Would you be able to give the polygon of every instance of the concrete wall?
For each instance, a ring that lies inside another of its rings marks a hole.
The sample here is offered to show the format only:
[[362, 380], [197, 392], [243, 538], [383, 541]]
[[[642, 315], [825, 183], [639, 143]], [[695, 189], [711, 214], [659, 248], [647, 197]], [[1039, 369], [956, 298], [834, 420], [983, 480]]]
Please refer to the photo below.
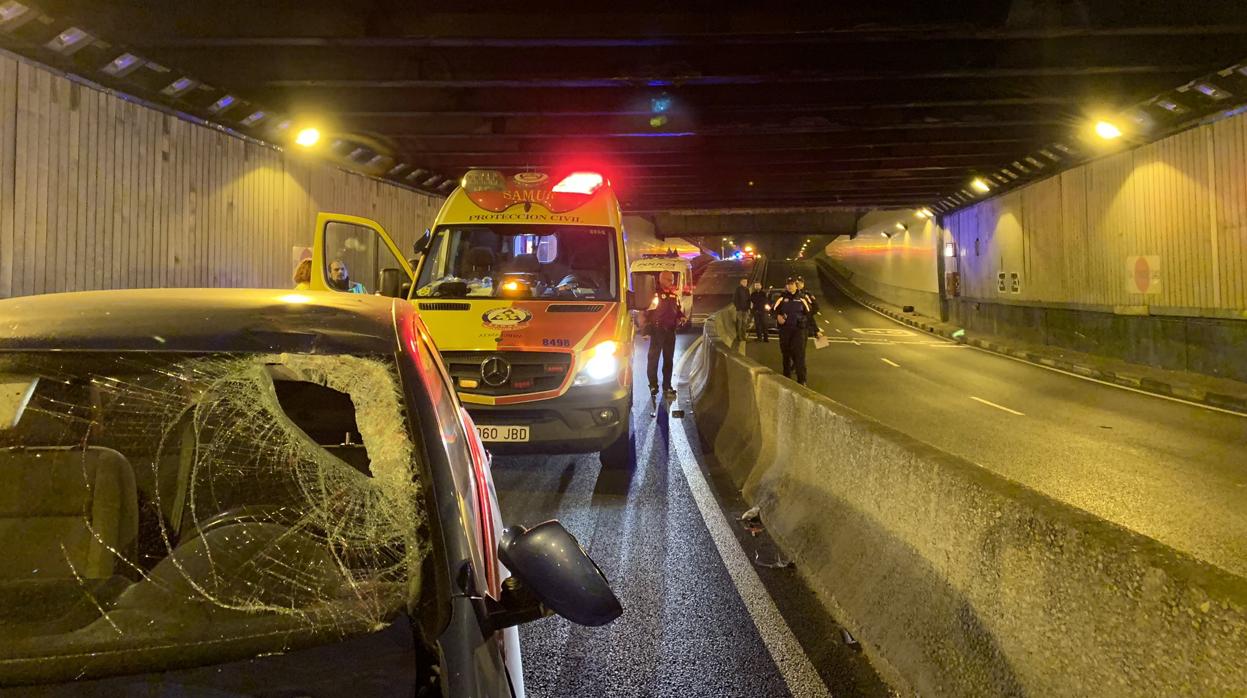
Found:
[[[939, 252], [940, 231], [934, 222], [917, 219], [911, 210], [873, 211], [862, 217], [857, 226], [858, 234], [853, 240], [846, 236], [836, 239], [826, 246], [825, 253], [832, 264], [849, 282], [873, 296], [898, 306], [912, 305], [919, 313], [936, 317], [940, 314], [936, 257]], [[894, 226], [899, 222], [908, 229], [902, 232]]]
[[247, 287], [290, 287], [296, 247], [310, 245], [315, 214], [322, 209], [379, 219], [405, 250], [433, 219], [441, 200], [311, 161], [125, 100], [0, 52], [0, 297], [52, 292], [109, 288], [242, 286]]
[[700, 437], [751, 504], [760, 506], [763, 523], [835, 618], [852, 630], [885, 676], [906, 683], [901, 692], [927, 696], [1186, 696], [1241, 695], [1247, 682], [1247, 580], [1236, 577], [923, 444], [785, 379], [731, 350], [718, 339], [719, 323], [709, 321], [698, 353], [686, 365], [694, 395], [694, 413]]

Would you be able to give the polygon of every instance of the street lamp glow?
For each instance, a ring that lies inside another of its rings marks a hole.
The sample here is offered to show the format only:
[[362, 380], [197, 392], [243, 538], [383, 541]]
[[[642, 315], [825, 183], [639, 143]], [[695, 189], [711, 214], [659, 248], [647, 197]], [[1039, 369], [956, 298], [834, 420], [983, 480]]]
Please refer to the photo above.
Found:
[[970, 183], [971, 188], [980, 193], [986, 193], [990, 191], [990, 187], [984, 179], [980, 177], [975, 177]]
[[321, 135], [318, 129], [311, 127], [307, 127], [300, 130], [297, 135], [295, 141], [300, 146], [309, 148], [315, 145], [319, 142]]
[[1121, 130], [1113, 123], [1106, 121], [1098, 121], [1094, 127], [1095, 133], [1101, 138], [1108, 140], [1119, 138], [1122, 134]]

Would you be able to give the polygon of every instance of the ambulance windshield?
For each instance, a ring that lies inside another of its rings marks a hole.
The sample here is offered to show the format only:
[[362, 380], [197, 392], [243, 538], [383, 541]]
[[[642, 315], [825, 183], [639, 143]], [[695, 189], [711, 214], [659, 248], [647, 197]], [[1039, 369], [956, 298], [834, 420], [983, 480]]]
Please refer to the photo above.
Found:
[[417, 296], [447, 298], [489, 297], [601, 301], [617, 299], [619, 285], [613, 228], [605, 227], [550, 225], [453, 225], [440, 227], [435, 233], [418, 279]]

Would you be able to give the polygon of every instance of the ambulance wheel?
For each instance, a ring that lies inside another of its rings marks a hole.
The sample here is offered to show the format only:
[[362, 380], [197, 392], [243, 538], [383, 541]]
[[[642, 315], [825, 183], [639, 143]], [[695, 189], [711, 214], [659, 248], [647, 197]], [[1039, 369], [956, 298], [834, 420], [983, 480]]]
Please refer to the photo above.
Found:
[[635, 462], [635, 453], [634, 440], [631, 428], [628, 428], [614, 441], [602, 449], [599, 454], [599, 458], [603, 467], [617, 469], [632, 468]]

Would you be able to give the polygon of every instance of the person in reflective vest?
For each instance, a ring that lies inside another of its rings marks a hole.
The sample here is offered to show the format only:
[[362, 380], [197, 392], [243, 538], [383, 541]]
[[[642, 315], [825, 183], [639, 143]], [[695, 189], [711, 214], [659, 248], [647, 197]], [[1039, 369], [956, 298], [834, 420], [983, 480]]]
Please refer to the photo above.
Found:
[[674, 276], [669, 272], [662, 272], [659, 276], [659, 282], [654, 301], [646, 312], [646, 321], [650, 342], [648, 354], [647, 374], [651, 396], [656, 396], [659, 388], [658, 372], [660, 357], [662, 360], [662, 387], [668, 400], [675, 396], [672, 380], [675, 342], [677, 330], [687, 322], [680, 304], [679, 290], [674, 288]]
[[807, 338], [807, 327], [811, 320], [811, 312], [808, 300], [798, 291], [796, 277], [790, 277], [786, 280], [785, 291], [775, 300], [773, 312], [778, 326], [782, 361], [783, 376], [791, 379], [795, 373], [798, 384], [806, 385], [807, 373], [805, 354]]

